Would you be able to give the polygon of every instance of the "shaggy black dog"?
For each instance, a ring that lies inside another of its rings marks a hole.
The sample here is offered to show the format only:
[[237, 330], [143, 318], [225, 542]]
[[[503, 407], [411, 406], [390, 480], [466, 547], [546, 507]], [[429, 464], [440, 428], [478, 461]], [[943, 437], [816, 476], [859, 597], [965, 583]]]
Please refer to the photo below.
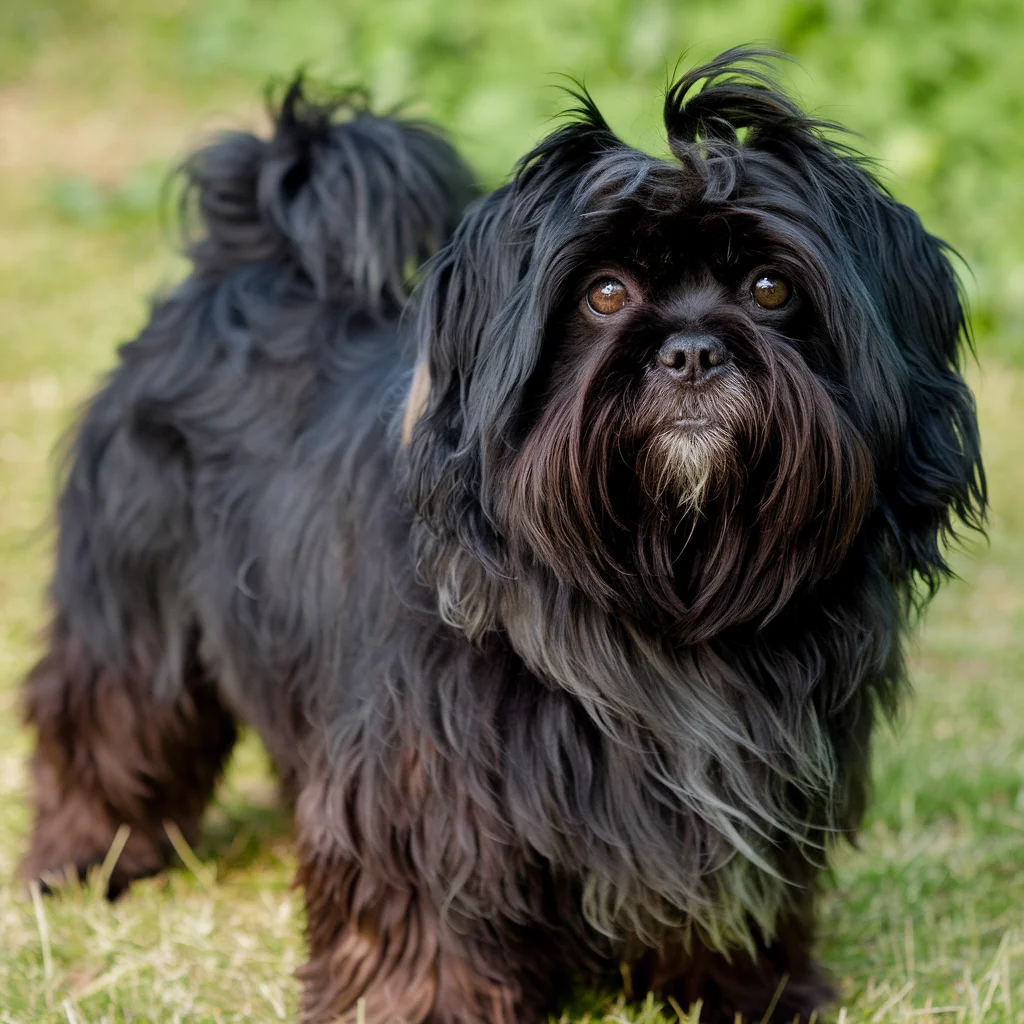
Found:
[[269, 141], [234, 133], [197, 154], [186, 166], [202, 234], [191, 244], [192, 276], [157, 306], [80, 422], [63, 487], [50, 649], [26, 682], [27, 718], [36, 731], [36, 822], [25, 875], [102, 861], [123, 822], [132, 830], [111, 878], [113, 893], [169, 862], [168, 819], [191, 839], [242, 720], [259, 731], [294, 794], [309, 946], [301, 1007], [306, 1021], [353, 1020], [361, 996], [369, 1024], [536, 1024], [575, 983], [629, 975], [632, 989], [702, 1004], [702, 1020], [808, 1017], [831, 993], [811, 956], [815, 885], [833, 842], [854, 832], [864, 809], [872, 721], [894, 708], [905, 686], [900, 642], [914, 611], [948, 572], [941, 547], [958, 520], [978, 526], [986, 505], [974, 404], [958, 369], [967, 327], [945, 246], [877, 184], [858, 158], [778, 92], [759, 53], [732, 51], [674, 84], [664, 106], [671, 160], [624, 146], [583, 92], [571, 119], [525, 157], [511, 182], [482, 199], [451, 147], [424, 125], [370, 115], [357, 98], [320, 106], [292, 87]]

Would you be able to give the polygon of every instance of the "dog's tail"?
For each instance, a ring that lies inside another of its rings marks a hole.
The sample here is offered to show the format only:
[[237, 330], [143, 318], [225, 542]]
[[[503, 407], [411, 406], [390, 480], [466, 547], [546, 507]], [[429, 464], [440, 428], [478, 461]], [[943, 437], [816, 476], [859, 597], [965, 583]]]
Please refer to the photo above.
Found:
[[402, 305], [411, 273], [450, 235], [476, 188], [471, 172], [438, 130], [422, 122], [370, 113], [365, 94], [354, 89], [321, 102], [311, 98], [301, 76], [288, 87], [281, 101], [272, 112], [275, 130], [268, 140], [246, 132], [229, 132], [193, 155], [183, 167], [186, 183], [183, 206], [188, 253], [200, 275], [222, 276], [242, 265], [271, 260], [291, 266], [322, 300], [343, 299], [377, 310]]

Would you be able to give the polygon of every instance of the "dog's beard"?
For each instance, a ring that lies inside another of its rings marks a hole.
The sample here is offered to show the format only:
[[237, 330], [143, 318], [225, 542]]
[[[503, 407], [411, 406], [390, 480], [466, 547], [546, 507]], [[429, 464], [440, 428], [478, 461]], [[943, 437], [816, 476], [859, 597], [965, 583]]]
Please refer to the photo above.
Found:
[[773, 615], [799, 588], [834, 571], [855, 536], [875, 484], [866, 444], [826, 387], [791, 346], [761, 344], [762, 362], [748, 369], [734, 364], [697, 387], [685, 387], [652, 369], [633, 379], [596, 353], [547, 402], [524, 440], [494, 474], [495, 515], [515, 565], [502, 573], [505, 578], [523, 577], [530, 566], [539, 565], [605, 608], [628, 608], [635, 615], [663, 614], [666, 627], [690, 644], [709, 637], [729, 625]]
[[702, 421], [688, 420], [658, 433], [642, 458], [651, 465], [640, 469], [641, 480], [653, 482], [648, 487], [651, 499], [660, 504], [674, 502], [680, 509], [699, 512], [710, 494], [716, 491], [735, 459], [735, 445], [730, 432], [721, 425]]
[[751, 414], [748, 392], [738, 374], [730, 372], [699, 393], [681, 393], [677, 389], [654, 385], [647, 388], [638, 412], [636, 429], [643, 435], [637, 460], [637, 476], [648, 498], [657, 505], [681, 512], [699, 513], [707, 501], [717, 495], [738, 473], [739, 448], [737, 440], [745, 418]]

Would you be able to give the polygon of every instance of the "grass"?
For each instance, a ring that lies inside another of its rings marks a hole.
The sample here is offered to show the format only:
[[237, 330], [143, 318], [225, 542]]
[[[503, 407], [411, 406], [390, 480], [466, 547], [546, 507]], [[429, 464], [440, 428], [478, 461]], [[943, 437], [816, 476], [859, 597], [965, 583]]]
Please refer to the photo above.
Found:
[[[881, 736], [875, 763], [876, 797], [859, 849], [842, 853], [822, 909], [822, 955], [842, 983], [842, 1004], [832, 1016], [851, 1024], [903, 1021], [1007, 1024], [1024, 1020], [1024, 433], [1019, 424], [1024, 401], [1024, 287], [1017, 246], [1024, 227], [1019, 177], [1024, 101], [1010, 38], [1024, 23], [1014, 4], [904, 3], [694, 3], [678, 16], [668, 4], [523, 0], [521, 4], [383, 0], [375, 6], [300, 0], [185, 0], [137, 6], [105, 0], [41, 0], [0, 8], [0, 500], [0, 1023], [290, 1020], [298, 997], [292, 972], [302, 959], [300, 898], [293, 889], [289, 823], [276, 808], [264, 755], [251, 737], [242, 744], [206, 821], [202, 843], [177, 868], [110, 906], [87, 884], [38, 903], [16, 889], [11, 877], [28, 828], [23, 764], [30, 745], [17, 720], [16, 683], [32, 658], [49, 558], [52, 448], [121, 340], [131, 335], [145, 315], [145, 297], [181, 272], [157, 217], [163, 170], [212, 124], [258, 122], [254, 99], [263, 80], [307, 61], [341, 79], [366, 78], [387, 101], [421, 94], [424, 109], [443, 120], [491, 182], [539, 132], [558, 103], [543, 72], [580, 71], [627, 134], [656, 146], [651, 120], [666, 70], [688, 40], [700, 43], [699, 57], [727, 43], [767, 38], [798, 54], [811, 71], [790, 75], [824, 111], [865, 131], [865, 148], [886, 160], [895, 189], [964, 250], [977, 272], [970, 288], [979, 329], [980, 365], [974, 372], [994, 504], [990, 539], [954, 557], [961, 578], [939, 594], [913, 647], [912, 670], [917, 694], [897, 732]], [[581, 998], [564, 1021], [676, 1022], [672, 1007], [632, 1006], [615, 994]]]

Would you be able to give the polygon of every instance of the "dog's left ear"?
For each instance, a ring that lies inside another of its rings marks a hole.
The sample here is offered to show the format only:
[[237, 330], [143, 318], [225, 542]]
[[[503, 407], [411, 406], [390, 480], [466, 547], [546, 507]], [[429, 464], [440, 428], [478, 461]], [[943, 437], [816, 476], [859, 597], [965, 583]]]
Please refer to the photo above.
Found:
[[896, 576], [905, 579], [917, 574], [931, 592], [950, 571], [943, 552], [944, 542], [956, 535], [957, 521], [981, 530], [987, 502], [975, 402], [961, 372], [963, 360], [972, 350], [964, 302], [946, 244], [925, 230], [915, 212], [892, 198], [862, 172], [867, 192], [866, 204], [844, 218], [860, 273], [888, 325], [892, 339], [905, 364], [905, 428], [890, 465], [877, 467], [880, 507], [894, 544]]

